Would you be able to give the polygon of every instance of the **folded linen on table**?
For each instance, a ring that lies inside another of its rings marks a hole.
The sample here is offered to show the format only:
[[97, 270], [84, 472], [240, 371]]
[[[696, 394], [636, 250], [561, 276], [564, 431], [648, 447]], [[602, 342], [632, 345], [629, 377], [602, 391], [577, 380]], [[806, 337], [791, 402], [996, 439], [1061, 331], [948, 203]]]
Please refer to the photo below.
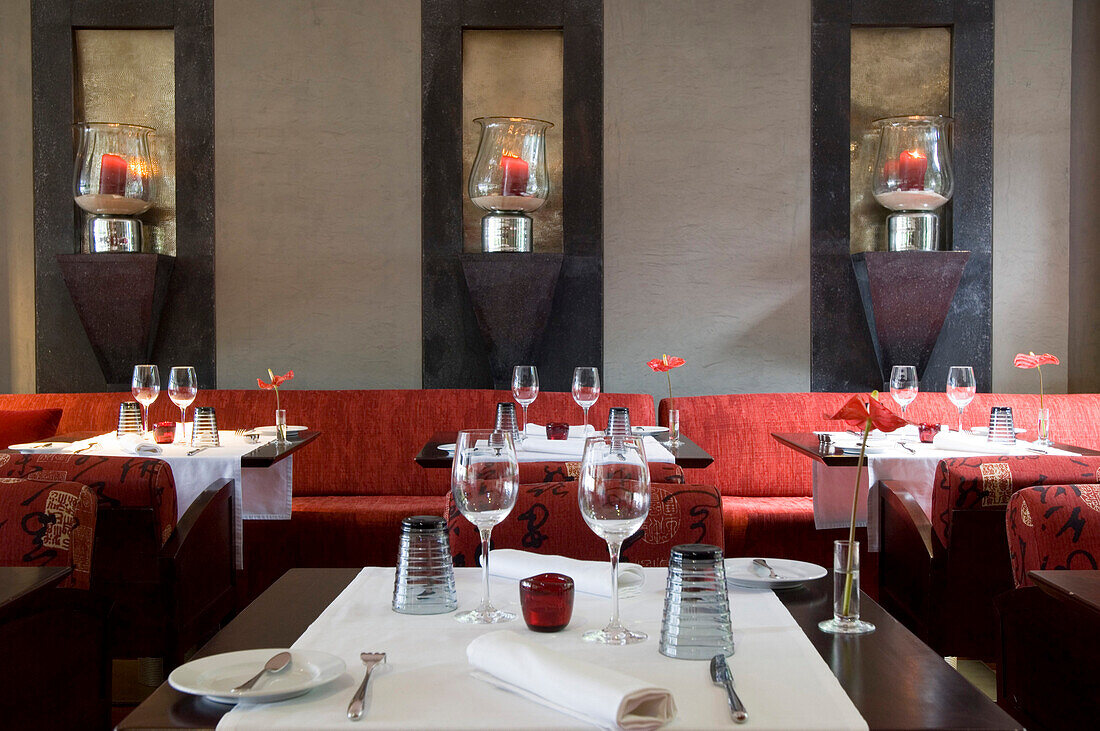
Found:
[[[592, 425], [581, 425], [577, 426], [569, 426], [568, 439], [572, 440], [575, 439], [582, 440], [589, 436], [595, 436], [599, 433]], [[546, 435], [546, 426], [533, 423], [528, 423], [523, 430], [526, 435], [531, 436]], [[556, 440], [560, 442], [566, 440]]]
[[1018, 440], [1013, 444], [1007, 444], [991, 442], [985, 436], [962, 433], [955, 431], [943, 431], [936, 434], [932, 443], [936, 449], [947, 451], [992, 455], [1022, 455], [1035, 454], [1037, 449], [1050, 454], [1063, 454], [1067, 455], [1075, 453], [1048, 447], [1037, 447], [1029, 442]]
[[162, 454], [163, 450], [158, 444], [144, 439], [138, 434], [129, 433], [117, 438], [119, 448], [124, 452], [134, 455], [157, 455]]
[[466, 649], [469, 663], [482, 672], [475, 676], [569, 715], [601, 727], [632, 729], [656, 729], [676, 717], [676, 705], [670, 690], [653, 686], [637, 678], [574, 658], [528, 641], [512, 631], [505, 630], [485, 634], [473, 640]]
[[[491, 575], [509, 579], [518, 580], [542, 573], [561, 573], [573, 578], [575, 591], [600, 596], [610, 597], [610, 562], [585, 561], [557, 555], [546, 555], [511, 549], [490, 550], [489, 570]], [[635, 596], [640, 592], [645, 581], [645, 574], [642, 566], [631, 563], [619, 563], [619, 597]]]
[[[520, 462], [543, 461], [580, 461], [583, 456], [585, 439], [552, 440], [529, 434], [525, 440], [517, 445], [517, 458]], [[645, 436], [642, 441], [647, 461], [675, 463], [675, 456], [652, 436]]]

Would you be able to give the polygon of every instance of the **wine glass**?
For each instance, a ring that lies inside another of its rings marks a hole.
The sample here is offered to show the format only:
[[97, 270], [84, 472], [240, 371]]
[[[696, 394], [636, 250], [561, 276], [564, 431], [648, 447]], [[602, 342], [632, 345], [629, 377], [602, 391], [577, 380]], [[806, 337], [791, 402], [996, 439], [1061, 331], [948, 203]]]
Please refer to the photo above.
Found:
[[901, 409], [903, 419], [904, 418], [907, 406], [915, 400], [918, 394], [919, 384], [915, 367], [906, 365], [894, 365], [892, 369], [890, 381], [890, 393]]
[[618, 569], [621, 544], [640, 529], [648, 514], [650, 505], [650, 477], [641, 437], [597, 436], [587, 438], [580, 468], [578, 498], [583, 519], [593, 531], [607, 542], [610, 556], [612, 613], [609, 623], [605, 628], [584, 633], [583, 640], [605, 644], [622, 645], [637, 643], [646, 639], [646, 633], [628, 630], [620, 622], [618, 604]]
[[539, 381], [536, 367], [532, 365], [518, 365], [514, 367], [512, 382], [512, 392], [515, 399], [523, 408], [523, 427], [520, 433], [520, 441], [526, 440], [527, 416], [528, 406], [536, 400], [539, 392]]
[[197, 377], [194, 367], [187, 366], [183, 367], [171, 367], [168, 390], [171, 401], [180, 409], [181, 417], [181, 427], [176, 443], [181, 444], [187, 442], [184, 435], [186, 420], [186, 408], [195, 400], [198, 390]]
[[584, 415], [583, 423], [587, 434], [589, 408], [598, 400], [600, 392], [600, 382], [598, 369], [594, 367], [575, 367], [572, 384], [572, 394], [575, 401], [583, 409]]
[[147, 435], [149, 431], [149, 406], [156, 400], [160, 390], [159, 371], [157, 365], [147, 364], [135, 365], [132, 378], [131, 391], [135, 399], [142, 405], [143, 415], [143, 434]]
[[975, 378], [972, 367], [966, 366], [951, 366], [947, 377], [946, 386], [947, 397], [957, 406], [959, 414], [959, 432], [963, 431], [962, 420], [965, 407], [973, 400], [976, 390]]
[[509, 514], [514, 506], [518, 490], [518, 464], [511, 435], [507, 432], [495, 430], [466, 430], [458, 433], [452, 468], [452, 489], [455, 502], [460, 511], [480, 532], [483, 587], [482, 601], [476, 609], [455, 615], [457, 620], [467, 623], [487, 624], [511, 621], [516, 617], [515, 613], [498, 610], [490, 603], [489, 576], [489, 552], [491, 529]]

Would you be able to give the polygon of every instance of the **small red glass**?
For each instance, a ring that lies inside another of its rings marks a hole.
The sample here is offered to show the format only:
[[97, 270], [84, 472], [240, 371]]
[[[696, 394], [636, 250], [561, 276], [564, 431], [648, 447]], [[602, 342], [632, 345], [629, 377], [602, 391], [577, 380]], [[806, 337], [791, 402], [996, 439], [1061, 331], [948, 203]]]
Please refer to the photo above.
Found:
[[530, 629], [537, 632], [556, 632], [565, 628], [571, 619], [574, 597], [574, 582], [570, 577], [555, 573], [545, 573], [520, 580], [520, 600], [524, 619]]
[[934, 423], [920, 423], [918, 427], [920, 439], [921, 443], [932, 443], [935, 436], [941, 430], [941, 425]]
[[569, 426], [567, 423], [551, 422], [546, 425], [546, 431], [547, 439], [552, 440], [564, 440], [568, 438]]
[[154, 429], [154, 439], [157, 444], [170, 444], [175, 440], [176, 424], [174, 421], [163, 421], [155, 424]]

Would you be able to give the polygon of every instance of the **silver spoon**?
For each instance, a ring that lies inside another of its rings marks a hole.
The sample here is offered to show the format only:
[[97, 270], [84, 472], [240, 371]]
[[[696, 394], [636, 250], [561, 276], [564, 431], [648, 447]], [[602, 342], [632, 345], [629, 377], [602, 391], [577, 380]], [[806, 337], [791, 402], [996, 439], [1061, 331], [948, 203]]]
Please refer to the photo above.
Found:
[[774, 579], [778, 579], [780, 578], [776, 573], [772, 567], [764, 559], [758, 558], [753, 560], [753, 565], [766, 569], [769, 573], [769, 578]]
[[268, 672], [276, 673], [284, 669], [290, 664], [291, 658], [291, 654], [286, 651], [278, 653], [270, 658], [265, 665], [263, 669], [247, 681], [239, 686], [232, 688], [230, 692], [237, 693], [251, 689], [261, 676]]

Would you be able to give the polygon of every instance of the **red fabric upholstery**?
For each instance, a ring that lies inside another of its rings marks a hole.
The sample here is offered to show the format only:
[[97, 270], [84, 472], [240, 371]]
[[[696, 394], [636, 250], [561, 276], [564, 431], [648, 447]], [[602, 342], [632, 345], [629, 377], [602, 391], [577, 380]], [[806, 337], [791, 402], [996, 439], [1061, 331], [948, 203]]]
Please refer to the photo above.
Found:
[[[493, 529], [492, 548], [511, 548], [588, 560], [607, 560], [608, 554], [607, 543], [593, 532], [583, 520], [578, 505], [576, 481], [521, 485], [515, 506], [508, 518]], [[672, 546], [689, 543], [704, 543], [723, 547], [722, 519], [718, 492], [711, 486], [652, 484], [650, 513], [641, 529], [622, 545], [622, 560], [649, 566], [666, 566]], [[448, 493], [447, 514], [450, 545], [456, 566], [477, 566], [480, 546], [480, 534], [458, 511], [452, 495]]]
[[1014, 492], [1028, 486], [1075, 483], [1100, 483], [1100, 457], [1073, 457], [1045, 455], [1022, 457], [973, 457], [942, 460], [938, 466], [932, 498], [932, 527], [942, 546], [949, 546], [952, 511], [987, 508], [1002, 510]]
[[1032, 570], [1061, 569], [1078, 569], [1097, 570], [1100, 565], [1100, 486], [1093, 484], [1049, 484], [1021, 489], [1013, 494], [1009, 501], [1006, 520], [1015, 586], [1031, 586], [1027, 573]]
[[0, 410], [0, 448], [5, 448], [12, 444], [19, 444], [40, 440], [55, 435], [62, 416], [62, 409], [26, 409], [22, 410]]
[[160, 460], [148, 458], [61, 454], [21, 454], [13, 452], [0, 452], [0, 477], [15, 477], [35, 480], [80, 482], [93, 490], [100, 505], [105, 508], [122, 507], [152, 507], [156, 517], [157, 535], [162, 546], [175, 530], [177, 511], [174, 479], [168, 464]]
[[6, 477], [0, 479], [0, 566], [73, 566], [73, 571], [63, 585], [84, 589], [89, 588], [92, 553], [95, 537], [96, 511], [96, 496], [92, 490], [77, 482], [40, 480]]

